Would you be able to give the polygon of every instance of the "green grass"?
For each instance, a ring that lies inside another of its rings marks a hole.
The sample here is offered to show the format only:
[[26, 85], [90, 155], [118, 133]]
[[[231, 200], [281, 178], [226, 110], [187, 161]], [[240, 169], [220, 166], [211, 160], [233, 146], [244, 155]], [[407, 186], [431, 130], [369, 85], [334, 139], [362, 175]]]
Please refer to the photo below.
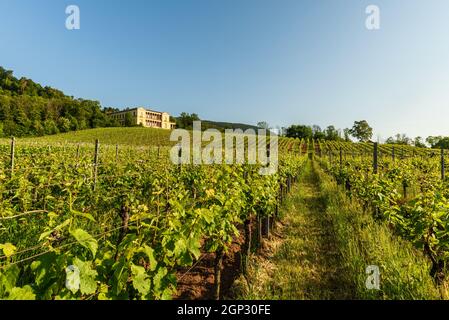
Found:
[[[101, 145], [115, 146], [117, 144], [122, 146], [137, 147], [168, 147], [173, 146], [176, 142], [170, 141], [171, 130], [160, 129], [156, 128], [134, 127], [115, 127], [111, 128], [103, 128], [89, 129], [39, 137], [16, 138], [17, 144], [25, 146], [30, 145], [52, 145], [79, 144], [93, 145], [98, 138]], [[287, 147], [289, 143], [298, 143], [299, 140], [289, 138], [279, 137], [279, 148], [282, 149]], [[10, 144], [11, 139], [7, 138], [0, 138], [0, 145], [6, 145]], [[207, 145], [209, 141], [203, 141], [202, 146]]]
[[[248, 281], [237, 281], [235, 289], [239, 298], [246, 299], [291, 299], [295, 300], [308, 299], [439, 299], [439, 294], [429, 274], [429, 263], [420, 252], [413, 248], [411, 244], [394, 236], [386, 225], [373, 221], [370, 214], [364, 213], [358, 206], [347, 199], [342, 190], [323, 173], [316, 163], [309, 161], [299, 184], [294, 187], [282, 210], [284, 215], [283, 224], [277, 231], [278, 235], [268, 242], [266, 252], [261, 256], [253, 256]], [[367, 278], [366, 269], [367, 265], [377, 265], [380, 269], [380, 290], [367, 290], [365, 283]]]
[[[430, 274], [430, 263], [419, 250], [413, 247], [411, 243], [394, 235], [386, 223], [374, 221], [370, 212], [365, 212], [357, 202], [349, 200], [340, 188], [319, 170], [321, 185], [320, 190], [326, 198], [327, 205], [327, 214], [331, 217], [341, 253], [349, 273], [343, 274], [355, 289], [355, 296], [359, 299], [439, 299], [440, 295]], [[377, 265], [380, 269], [380, 290], [367, 290], [365, 284], [367, 276], [365, 272], [367, 265]]]
[[168, 146], [174, 144], [169, 140], [171, 131], [162, 129], [138, 127], [130, 127], [126, 128], [119, 127], [115, 128], [101, 128], [84, 130], [48, 136], [19, 139], [19, 141], [25, 142], [42, 143], [94, 143], [95, 139], [99, 139], [101, 144], [112, 145], [119, 144], [119, 145], [142, 146]]

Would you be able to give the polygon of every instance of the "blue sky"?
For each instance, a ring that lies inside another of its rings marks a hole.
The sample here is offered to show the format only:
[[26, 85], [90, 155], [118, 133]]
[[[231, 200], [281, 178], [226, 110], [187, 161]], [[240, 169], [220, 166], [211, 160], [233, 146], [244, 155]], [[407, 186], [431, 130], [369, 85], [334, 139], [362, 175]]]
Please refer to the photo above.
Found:
[[[16, 76], [25, 76], [43, 84], [52, 86], [77, 97], [99, 100], [103, 106], [125, 107], [142, 105], [166, 111], [176, 115], [183, 111], [197, 113], [204, 119], [250, 123], [265, 121], [272, 125], [288, 126], [293, 123], [326, 125], [333, 124], [338, 128], [350, 127], [354, 120], [366, 119], [375, 129], [375, 136], [385, 138], [396, 133], [405, 133], [411, 136], [449, 135], [449, 1], [445, 0], [206, 0], [132, 0], [128, 1], [82, 0], [0, 0], [0, 65], [15, 71]], [[65, 27], [65, 7], [71, 4], [79, 5], [81, 12], [81, 30], [68, 31]], [[381, 30], [370, 31], [365, 28], [365, 7], [370, 4], [379, 5], [381, 15]]]

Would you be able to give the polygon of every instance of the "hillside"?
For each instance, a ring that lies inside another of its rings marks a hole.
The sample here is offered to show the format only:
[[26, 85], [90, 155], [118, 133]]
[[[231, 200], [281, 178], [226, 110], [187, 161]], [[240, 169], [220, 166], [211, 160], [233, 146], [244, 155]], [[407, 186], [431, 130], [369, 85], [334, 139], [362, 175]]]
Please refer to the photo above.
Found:
[[60, 134], [50, 136], [29, 138], [20, 139], [19, 141], [26, 143], [30, 142], [35, 143], [53, 144], [58, 143], [93, 143], [97, 138], [104, 145], [113, 145], [117, 144], [121, 145], [138, 146], [164, 146], [173, 145], [170, 141], [170, 131], [161, 129], [138, 127], [116, 127], [112, 128], [100, 128], [84, 130]]
[[[141, 146], [169, 146], [175, 143], [170, 141], [170, 137], [171, 131], [162, 129], [139, 127], [116, 127], [112, 128], [100, 128], [83, 130], [41, 137], [21, 138], [17, 140], [24, 143], [48, 144], [71, 143], [93, 143], [97, 138], [103, 144], [111, 145], [120, 144], [118, 145]], [[10, 139], [4, 137], [0, 142], [5, 143], [9, 143]], [[280, 138], [281, 140], [292, 141], [300, 141], [296, 139]]]
[[81, 99], [77, 99], [66, 95], [61, 91], [47, 86], [44, 87], [29, 79], [23, 77], [19, 79], [14, 76], [12, 71], [0, 67], [0, 137], [17, 136], [17, 137], [28, 136], [41, 136], [91, 128], [113, 126], [118, 125], [108, 117], [101, 109], [100, 103], [96, 101]]

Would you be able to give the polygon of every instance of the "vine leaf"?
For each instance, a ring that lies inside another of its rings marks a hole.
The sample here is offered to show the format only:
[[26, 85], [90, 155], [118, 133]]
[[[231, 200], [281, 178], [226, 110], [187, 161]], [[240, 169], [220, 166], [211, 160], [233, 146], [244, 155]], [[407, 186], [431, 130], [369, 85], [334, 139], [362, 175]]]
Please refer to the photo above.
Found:
[[21, 288], [17, 287], [12, 288], [12, 289], [8, 297], [8, 300], [35, 300], [36, 298], [35, 293], [34, 295], [32, 288], [28, 285]]
[[97, 286], [96, 278], [98, 274], [97, 271], [92, 268], [92, 262], [89, 261], [85, 262], [77, 258], [75, 258], [73, 262], [76, 267], [78, 268], [79, 272], [79, 281], [80, 285], [79, 287], [82, 294], [92, 294], [96, 292]]
[[10, 243], [6, 243], [4, 244], [0, 244], [0, 249], [2, 249], [5, 256], [8, 258], [13, 255], [16, 251], [17, 248], [12, 244]]
[[145, 268], [141, 267], [142, 266], [131, 265], [132, 277], [133, 287], [143, 296], [147, 295], [150, 291], [151, 287], [151, 281], [145, 271]]
[[148, 256], [150, 264], [150, 270], [152, 271], [156, 270], [157, 265], [157, 261], [155, 258], [154, 253], [154, 249], [150, 247], [147, 245], [143, 245], [143, 246], [139, 251], [143, 252], [144, 253]]
[[82, 229], [78, 228], [78, 229], [71, 231], [70, 232], [71, 234], [78, 242], [81, 245], [92, 252], [92, 253], [95, 258], [98, 247], [98, 245], [97, 240], [88, 233]]

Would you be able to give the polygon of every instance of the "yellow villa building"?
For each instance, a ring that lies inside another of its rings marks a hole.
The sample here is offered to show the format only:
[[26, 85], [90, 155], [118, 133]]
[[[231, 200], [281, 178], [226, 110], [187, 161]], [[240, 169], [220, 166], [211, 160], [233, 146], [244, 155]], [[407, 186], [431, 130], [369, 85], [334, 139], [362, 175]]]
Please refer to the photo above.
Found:
[[125, 123], [126, 114], [130, 114], [133, 124], [140, 125], [147, 127], [167, 129], [171, 129], [175, 128], [175, 123], [170, 121], [170, 117], [169, 113], [165, 112], [160, 112], [139, 107], [140, 108], [135, 108], [121, 111], [113, 113], [109, 116], [123, 124]]

